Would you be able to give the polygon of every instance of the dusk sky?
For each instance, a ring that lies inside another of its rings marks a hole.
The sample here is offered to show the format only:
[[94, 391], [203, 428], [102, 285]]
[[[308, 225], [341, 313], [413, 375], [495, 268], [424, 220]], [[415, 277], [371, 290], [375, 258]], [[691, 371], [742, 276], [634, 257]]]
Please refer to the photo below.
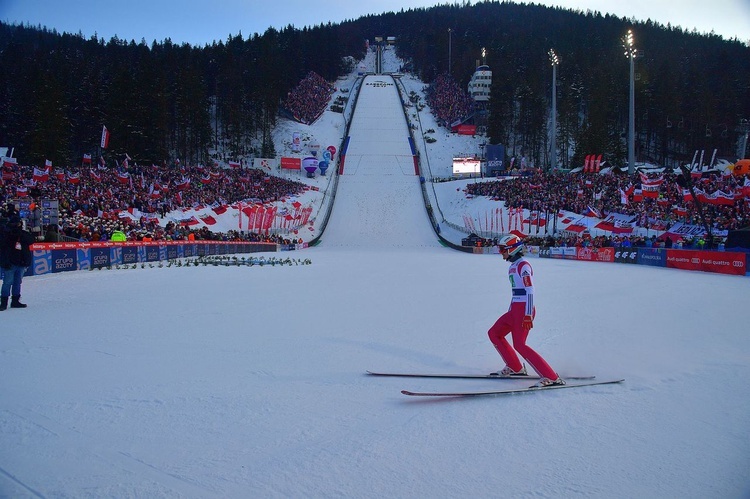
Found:
[[[120, 38], [140, 42], [143, 38], [148, 43], [169, 38], [175, 43], [187, 43], [200, 46], [241, 33], [245, 37], [265, 32], [268, 27], [281, 28], [291, 25], [299, 28], [331, 22], [335, 23], [370, 14], [377, 14], [450, 3], [431, 0], [380, 0], [373, 2], [342, 0], [285, 0], [274, 2], [262, 2], [255, 0], [130, 0], [126, 2], [111, 2], [99, 0], [0, 0], [0, 20], [9, 23], [39, 25], [62, 32], [81, 33], [87, 38], [95, 34], [107, 40], [116, 35]], [[608, 0], [571, 0], [565, 1], [539, 0], [534, 3], [560, 6], [584, 11], [591, 10], [643, 21], [650, 19], [654, 21], [704, 33], [714, 32], [726, 38], [737, 38], [746, 43], [750, 42], [750, 0], [630, 0], [623, 2]]]

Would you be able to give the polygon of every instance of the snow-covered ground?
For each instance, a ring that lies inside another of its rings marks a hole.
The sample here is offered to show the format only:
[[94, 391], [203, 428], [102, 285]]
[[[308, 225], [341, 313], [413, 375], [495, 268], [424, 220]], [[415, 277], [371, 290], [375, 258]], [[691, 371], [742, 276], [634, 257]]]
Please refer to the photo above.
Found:
[[[538, 314], [529, 341], [562, 375], [593, 374], [601, 378], [624, 377], [623, 384], [500, 397], [423, 400], [400, 395], [401, 388], [464, 390], [528, 385], [524, 380], [459, 380], [372, 378], [364, 374], [365, 369], [487, 373], [503, 365], [485, 333], [510, 300], [506, 263], [496, 255], [470, 255], [439, 246], [428, 225], [417, 180], [386, 159], [401, 154], [390, 146], [380, 148], [384, 162], [378, 163], [373, 146], [378, 139], [364, 113], [352, 123], [363, 129], [352, 138], [352, 160], [359, 156], [359, 168], [342, 176], [330, 223], [318, 247], [282, 255], [311, 261], [310, 265], [231, 267], [164, 267], [72, 272], [31, 277], [24, 281], [23, 296], [30, 308], [0, 312], [0, 497], [257, 497], [268, 498], [387, 497], [494, 498], [498, 497], [739, 498], [750, 496], [750, 402], [745, 385], [750, 376], [750, 308], [742, 306], [749, 287], [746, 278], [641, 266], [534, 259]], [[385, 115], [377, 124], [385, 135], [403, 124]], [[441, 154], [428, 152], [435, 171]]]

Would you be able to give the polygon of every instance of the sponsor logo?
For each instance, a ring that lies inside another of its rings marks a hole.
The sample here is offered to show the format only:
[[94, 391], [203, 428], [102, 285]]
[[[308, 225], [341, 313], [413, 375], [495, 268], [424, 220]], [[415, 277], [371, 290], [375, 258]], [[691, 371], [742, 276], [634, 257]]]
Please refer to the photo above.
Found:
[[736, 268], [743, 268], [744, 266], [744, 262], [738, 260], [734, 260], [733, 262], [732, 260], [732, 265]]
[[63, 253], [62, 255], [54, 260], [54, 268], [58, 270], [70, 270], [74, 268], [75, 262], [74, 258], [66, 253]]
[[109, 256], [104, 254], [98, 254], [93, 256], [93, 264], [95, 267], [98, 266], [104, 266], [108, 265], [109, 261]]

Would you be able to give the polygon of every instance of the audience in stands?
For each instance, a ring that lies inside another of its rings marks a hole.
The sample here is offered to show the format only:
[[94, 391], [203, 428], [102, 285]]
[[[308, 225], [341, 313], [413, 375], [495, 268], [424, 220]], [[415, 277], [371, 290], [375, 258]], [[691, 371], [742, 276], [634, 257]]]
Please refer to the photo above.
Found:
[[334, 87], [323, 78], [315, 73], [311, 71], [297, 86], [289, 92], [283, 106], [294, 118], [302, 123], [309, 124], [313, 123], [325, 110], [334, 91]]
[[[669, 172], [650, 176], [652, 180], [656, 178], [663, 179], [656, 197], [636, 197], [637, 190], [642, 190], [644, 179], [639, 175], [632, 177], [626, 175], [581, 173], [555, 174], [536, 172], [532, 176], [487, 182], [467, 184], [467, 194], [493, 197], [504, 201], [507, 208], [522, 208], [553, 214], [563, 210], [583, 215], [593, 209], [604, 217], [611, 212], [634, 216], [637, 226], [663, 231], [676, 222], [681, 222], [691, 225], [703, 225], [697, 210], [693, 208], [693, 202], [686, 199], [684, 189], [677, 184], [677, 176]], [[695, 187], [709, 194], [721, 191], [735, 197], [731, 206], [704, 202], [702, 206], [706, 222], [715, 230], [733, 230], [750, 225], [750, 199], [740, 193], [743, 189], [745, 178], [715, 173], [704, 173], [702, 178], [693, 180]]]
[[473, 111], [473, 100], [469, 95], [458, 86], [457, 82], [447, 75], [440, 75], [426, 90], [426, 101], [437, 120], [440, 124], [449, 128], [454, 122], [461, 122], [470, 116]]
[[[191, 233], [195, 239], [220, 240], [258, 240], [283, 243], [285, 239], [275, 236], [233, 233], [225, 234], [214, 233], [205, 227], [195, 230], [186, 225], [159, 227], [156, 220], [177, 209], [226, 205], [242, 200], [246, 202], [269, 203], [288, 196], [302, 194], [306, 184], [269, 175], [260, 169], [226, 168], [194, 166], [141, 166], [134, 164], [116, 169], [100, 169], [96, 167], [86, 167], [51, 173], [46, 180], [34, 180], [34, 168], [26, 166], [4, 167], [4, 179], [0, 188], [0, 201], [4, 204], [12, 199], [25, 196], [38, 202], [43, 198], [59, 200], [59, 231], [44, 229], [45, 241], [74, 240], [91, 241], [108, 240], [115, 230], [123, 231], [129, 240], [141, 240], [145, 237], [157, 240], [184, 239]], [[125, 212], [136, 213], [136, 217], [124, 216]]]

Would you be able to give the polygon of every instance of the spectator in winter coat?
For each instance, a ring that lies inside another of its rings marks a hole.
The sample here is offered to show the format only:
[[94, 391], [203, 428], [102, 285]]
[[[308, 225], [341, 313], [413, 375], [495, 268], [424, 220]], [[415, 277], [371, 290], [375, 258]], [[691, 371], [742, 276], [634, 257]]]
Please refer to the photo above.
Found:
[[2, 287], [0, 291], [0, 311], [6, 310], [8, 306], [8, 299], [12, 296], [10, 308], [25, 308], [27, 305], [20, 302], [22, 280], [27, 268], [31, 265], [32, 260], [30, 246], [35, 240], [34, 236], [23, 228], [22, 220], [17, 215], [12, 215], [0, 234], [0, 265], [4, 274]]

